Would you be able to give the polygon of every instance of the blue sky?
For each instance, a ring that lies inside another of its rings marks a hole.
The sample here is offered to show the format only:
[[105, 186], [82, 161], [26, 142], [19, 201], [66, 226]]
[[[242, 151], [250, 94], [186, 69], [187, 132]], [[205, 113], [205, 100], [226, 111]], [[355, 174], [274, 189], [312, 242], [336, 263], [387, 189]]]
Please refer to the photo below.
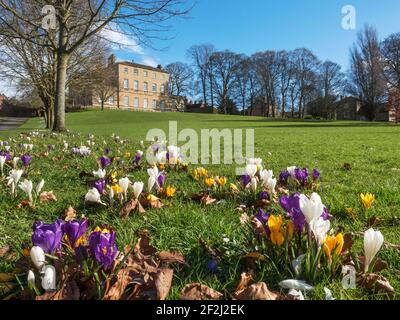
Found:
[[[186, 61], [186, 51], [192, 44], [211, 43], [219, 50], [229, 49], [239, 53], [251, 54], [255, 52], [271, 49], [277, 50], [284, 49], [294, 49], [298, 47], [306, 47], [310, 49], [321, 59], [328, 59], [338, 63], [347, 69], [349, 57], [349, 48], [356, 39], [357, 32], [367, 23], [376, 26], [381, 38], [395, 32], [400, 32], [400, 0], [246, 0], [198, 0], [197, 4], [190, 14], [189, 18], [180, 20], [174, 24], [173, 39], [168, 41], [155, 42], [157, 48], [168, 47], [167, 50], [159, 51], [142, 48], [142, 54], [132, 54], [129, 50], [117, 51], [118, 57], [122, 59], [165, 64], [176, 61]], [[341, 24], [343, 15], [341, 11], [344, 5], [352, 5], [356, 8], [357, 30], [343, 30]]]

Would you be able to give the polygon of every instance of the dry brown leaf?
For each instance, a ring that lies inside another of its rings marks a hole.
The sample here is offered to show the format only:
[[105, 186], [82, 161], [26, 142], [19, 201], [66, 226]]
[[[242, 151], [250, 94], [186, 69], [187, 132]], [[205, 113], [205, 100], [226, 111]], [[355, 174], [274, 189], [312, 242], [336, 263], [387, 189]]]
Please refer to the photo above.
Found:
[[120, 213], [121, 217], [125, 218], [129, 216], [133, 210], [138, 209], [139, 213], [143, 214], [144, 212], [145, 214], [145, 210], [141, 204], [137, 199], [132, 199], [126, 203], [125, 204], [122, 208]]
[[157, 251], [156, 248], [151, 245], [150, 244], [150, 236], [148, 231], [146, 230], [141, 230], [139, 234], [140, 237], [135, 247], [135, 252], [139, 253], [145, 256], [150, 256], [155, 255]]
[[40, 202], [44, 202], [57, 201], [57, 199], [54, 194], [53, 191], [49, 191], [47, 192], [45, 191], [40, 194]]
[[56, 292], [54, 291], [50, 291], [52, 292], [47, 292], [42, 295], [38, 296], [36, 296], [35, 300], [53, 300], [53, 299], [56, 294]]
[[158, 270], [157, 274], [155, 276], [155, 286], [157, 294], [157, 298], [160, 300], [165, 300], [168, 295], [169, 292], [172, 284], [173, 274], [173, 269], [163, 268]]
[[200, 193], [192, 195], [192, 200], [198, 201], [203, 205], [210, 205], [216, 202], [217, 200], [211, 197], [210, 196], [208, 193]]
[[264, 208], [268, 207], [271, 203], [270, 201], [263, 199], [259, 200], [258, 200], [254, 203], [254, 207], [257, 209], [260, 208]]
[[353, 236], [351, 233], [346, 233], [344, 236], [344, 242], [342, 250], [342, 254], [344, 254], [348, 253], [351, 249], [354, 243]]
[[286, 194], [284, 195], [289, 195], [290, 193], [289, 189], [282, 187], [281, 187], [277, 189], [279, 193]]
[[66, 222], [74, 220], [76, 217], [77, 216], [76, 211], [72, 206], [69, 206], [69, 208], [65, 210], [64, 215], [64, 219]]
[[248, 273], [243, 272], [241, 275], [241, 278], [239, 283], [235, 291], [235, 295], [241, 292], [250, 285], [250, 284], [252, 280], [252, 275]]
[[367, 224], [368, 228], [374, 227], [380, 224], [384, 221], [384, 219], [377, 217], [373, 216], [368, 219]]
[[75, 281], [70, 281], [63, 285], [61, 289], [52, 297], [52, 300], [79, 300], [80, 298], [80, 291], [78, 286]]
[[26, 199], [22, 201], [15, 207], [18, 209], [22, 208], [23, 207], [28, 207], [26, 206], [32, 207], [32, 203], [27, 199]]
[[259, 220], [255, 217], [253, 217], [252, 221], [251, 221], [253, 229], [256, 235], [266, 237], [267, 235], [264, 227], [260, 220]]
[[223, 294], [205, 285], [203, 285], [199, 283], [191, 283], [193, 284], [189, 284], [184, 287], [181, 293], [180, 300], [218, 300], [222, 298]]
[[184, 256], [180, 253], [179, 252], [175, 252], [161, 251], [158, 255], [158, 257], [161, 261], [162, 264], [169, 265], [175, 263], [182, 264], [186, 264]]
[[378, 274], [365, 274], [360, 282], [360, 284], [363, 288], [377, 292], [381, 292], [386, 293], [392, 296], [395, 292], [394, 288], [393, 288], [389, 282], [385, 277], [377, 275]]
[[14, 280], [14, 278], [15, 278], [13, 274], [5, 273], [0, 273], [0, 283], [7, 282]]
[[126, 288], [132, 280], [130, 269], [126, 268], [124, 268], [119, 271], [117, 275], [117, 279], [115, 283], [109, 288], [104, 296], [103, 300], [120, 300], [125, 291]]
[[235, 297], [238, 300], [277, 300], [281, 297], [278, 293], [270, 291], [267, 286], [264, 282], [262, 282], [251, 285], [239, 293], [236, 294]]

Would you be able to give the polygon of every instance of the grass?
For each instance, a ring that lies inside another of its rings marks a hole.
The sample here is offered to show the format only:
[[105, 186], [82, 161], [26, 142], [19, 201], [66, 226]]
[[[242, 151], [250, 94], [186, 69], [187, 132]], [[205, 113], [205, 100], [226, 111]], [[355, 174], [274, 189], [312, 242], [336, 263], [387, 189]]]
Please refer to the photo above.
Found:
[[[334, 217], [333, 224], [336, 228], [343, 227], [346, 232], [359, 232], [367, 229], [366, 220], [361, 211], [359, 200], [359, 193], [368, 192], [376, 194], [377, 200], [369, 215], [382, 218], [383, 222], [377, 227], [388, 242], [399, 243], [400, 233], [400, 168], [399, 156], [400, 136], [400, 126], [382, 123], [348, 122], [277, 121], [254, 117], [172, 113], [143, 113], [124, 111], [88, 111], [67, 114], [67, 127], [73, 132], [81, 132], [79, 140], [84, 144], [88, 133], [95, 134], [97, 143], [96, 148], [103, 150], [102, 137], [109, 141], [112, 133], [132, 141], [131, 153], [139, 148], [139, 140], [145, 140], [148, 129], [159, 128], [168, 132], [168, 120], [178, 121], [178, 129], [193, 128], [198, 132], [202, 129], [221, 128], [255, 129], [255, 155], [262, 158], [264, 166], [274, 171], [275, 175], [288, 166], [295, 165], [301, 167], [318, 168], [322, 175], [322, 188], [320, 195]], [[134, 215], [124, 222], [119, 218], [116, 210], [83, 205], [83, 197], [89, 187], [79, 181], [79, 172], [83, 170], [90, 172], [96, 167], [96, 159], [102, 151], [96, 151], [93, 156], [83, 160], [66, 156], [61, 161], [53, 161], [51, 155], [47, 158], [33, 159], [31, 178], [37, 182], [41, 176], [46, 180], [45, 190], [54, 190], [59, 201], [40, 205], [34, 210], [27, 208], [16, 209], [17, 200], [10, 200], [8, 190], [4, 184], [0, 184], [0, 247], [9, 244], [17, 251], [29, 243], [32, 221], [39, 219], [49, 222], [62, 215], [65, 209], [70, 205], [96, 223], [109, 223], [117, 228], [119, 246], [136, 241], [136, 230], [147, 228], [153, 237], [154, 245], [160, 250], [179, 250], [185, 255], [191, 267], [176, 272], [170, 298], [177, 298], [182, 287], [187, 283], [200, 281], [220, 291], [233, 292], [244, 266], [235, 258], [218, 274], [214, 276], [208, 272], [206, 265], [209, 259], [199, 244], [199, 238], [204, 238], [211, 246], [221, 246], [223, 235], [237, 242], [239, 247], [245, 241], [240, 231], [239, 214], [235, 209], [237, 204], [233, 201], [204, 208], [186, 198], [197, 189], [186, 174], [168, 175], [168, 184], [173, 185], [184, 191], [175, 198], [172, 207], [157, 211], [149, 211], [144, 216]], [[383, 249], [378, 256], [389, 262], [390, 268], [382, 273], [398, 291], [400, 287], [400, 252], [394, 249]], [[337, 299], [382, 299], [385, 295], [369, 294], [360, 289], [347, 291], [341, 288], [340, 280], [335, 280], [333, 284], [325, 283], [330, 288]], [[266, 263], [261, 266], [256, 280], [263, 280], [272, 288], [276, 289], [279, 276], [270, 264]], [[42, 119], [31, 119], [20, 128], [9, 132], [0, 132], [0, 140], [9, 137], [18, 137], [18, 133], [30, 131], [42, 127]], [[216, 175], [225, 175], [231, 181], [236, 179], [233, 167], [226, 165], [210, 166], [209, 170]], [[323, 282], [309, 298], [324, 299]], [[0, 272], [10, 271], [13, 266], [10, 262], [0, 261]], [[145, 173], [131, 173], [131, 180], [147, 180]], [[345, 208], [353, 208], [358, 215], [354, 220], [345, 213]], [[60, 148], [62, 138], [56, 137], [49, 140]], [[357, 238], [356, 247], [361, 250], [363, 241]], [[343, 163], [351, 164], [351, 170], [343, 170]], [[80, 169], [73, 168], [79, 163]]]

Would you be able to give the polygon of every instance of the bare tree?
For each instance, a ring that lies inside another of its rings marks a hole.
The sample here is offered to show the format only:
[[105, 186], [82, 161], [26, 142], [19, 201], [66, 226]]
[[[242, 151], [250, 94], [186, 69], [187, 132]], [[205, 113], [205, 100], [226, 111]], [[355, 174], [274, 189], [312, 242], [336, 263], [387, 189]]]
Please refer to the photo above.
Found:
[[[111, 27], [113, 23], [123, 29], [125, 33], [135, 37], [141, 43], [150, 43], [152, 39], [159, 37], [160, 32], [169, 30], [170, 26], [165, 24], [170, 18], [187, 13], [186, 5], [188, 1], [184, 0], [102, 0], [98, 1], [88, 0], [0, 0], [0, 34], [7, 37], [22, 39], [51, 49], [55, 52], [57, 60], [55, 107], [55, 117], [54, 130], [60, 131], [65, 130], [65, 99], [68, 62], [74, 52], [87, 40], [97, 35], [107, 27]], [[43, 26], [43, 18], [40, 13], [45, 5], [50, 5], [54, 7], [57, 24], [55, 30], [49, 30]], [[39, 35], [32, 37], [33, 32]], [[37, 41], [44, 38], [46, 41]], [[20, 27], [22, 22], [24, 27]]]
[[173, 63], [166, 65], [165, 70], [170, 74], [169, 83], [169, 94], [176, 96], [181, 96], [189, 93], [193, 78], [193, 71], [189, 65], [179, 62], [175, 62], [177, 63]]
[[400, 88], [400, 33], [396, 33], [391, 35], [384, 40], [381, 44], [381, 49], [383, 60], [384, 75], [385, 75], [387, 80], [391, 87]]
[[277, 54], [277, 73], [278, 71], [277, 79], [277, 83], [278, 89], [280, 96], [281, 112], [281, 116], [283, 117], [285, 116], [286, 108], [288, 97], [289, 90], [291, 81], [294, 75], [293, 55], [291, 52], [283, 51], [279, 51]]
[[362, 102], [367, 118], [374, 121], [380, 103], [384, 101], [386, 89], [386, 82], [383, 74], [382, 61], [378, 37], [376, 29], [370, 26], [366, 25], [364, 29], [358, 35], [358, 39], [357, 44], [351, 50], [351, 63], [350, 78], [352, 82], [350, 88], [350, 92], [358, 97]]

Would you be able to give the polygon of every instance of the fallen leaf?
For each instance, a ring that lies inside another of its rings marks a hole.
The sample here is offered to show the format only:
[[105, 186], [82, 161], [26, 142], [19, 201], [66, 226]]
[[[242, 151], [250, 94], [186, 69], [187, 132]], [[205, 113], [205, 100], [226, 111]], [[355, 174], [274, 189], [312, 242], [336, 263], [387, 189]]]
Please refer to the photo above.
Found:
[[384, 221], [384, 219], [377, 217], [373, 216], [375, 217], [370, 217], [367, 222], [368, 229], [369, 228], [376, 226], [380, 224]]
[[15, 278], [13, 274], [5, 273], [0, 273], [0, 283], [7, 282], [14, 280], [14, 278]]
[[252, 275], [248, 273], [243, 272], [241, 275], [241, 278], [239, 283], [235, 291], [235, 294], [233, 295], [236, 295], [241, 292], [250, 285], [250, 283], [252, 280]]
[[389, 282], [385, 277], [377, 275], [378, 274], [368, 274], [363, 276], [360, 282], [360, 284], [363, 288], [374, 291], [375, 292], [381, 292], [386, 293], [390, 295], [392, 295], [396, 292]]
[[254, 203], [254, 207], [257, 209], [261, 208], [265, 208], [269, 206], [271, 203], [270, 201], [263, 199], [259, 200], [258, 200]]
[[124, 294], [126, 288], [132, 280], [132, 277], [130, 273], [130, 269], [124, 268], [119, 271], [117, 275], [117, 279], [115, 283], [109, 288], [105, 294], [103, 299], [106, 300], [120, 300], [122, 295]]
[[264, 282], [260, 282], [249, 286], [239, 293], [234, 296], [238, 300], [278, 300], [281, 296], [277, 293], [269, 290], [267, 286]]
[[173, 274], [173, 269], [163, 268], [158, 270], [157, 274], [155, 276], [155, 286], [157, 294], [157, 298], [160, 300], [165, 300], [168, 295], [169, 292], [172, 284]]
[[46, 202], [53, 201], [57, 201], [57, 199], [54, 194], [53, 191], [45, 192], [47, 191], [40, 193], [40, 202]]
[[77, 215], [76, 214], [76, 210], [71, 206], [69, 206], [69, 208], [65, 210], [64, 215], [64, 219], [66, 222], [71, 221], [75, 219]]
[[260, 220], [259, 220], [255, 217], [253, 217], [251, 222], [252, 224], [253, 229], [256, 235], [264, 237], [268, 236], [267, 235], [264, 226], [261, 222]]
[[192, 195], [192, 200], [194, 200], [198, 201], [202, 204], [208, 206], [206, 205], [210, 205], [216, 202], [217, 200], [211, 197], [210, 196], [208, 193], [200, 193]]
[[135, 251], [145, 256], [149, 256], [153, 255], [157, 252], [156, 248], [151, 245], [150, 244], [150, 236], [147, 230], [143, 230], [138, 233], [140, 237], [135, 247]]
[[351, 249], [354, 243], [353, 236], [351, 233], [346, 233], [344, 236], [344, 242], [342, 250], [342, 254], [344, 254], [348, 253]]
[[349, 163], [344, 163], [342, 167], [344, 170], [351, 170], [352, 169], [352, 165]]
[[143, 214], [144, 212], [145, 214], [145, 210], [141, 204], [137, 199], [133, 199], [124, 204], [120, 212], [121, 217], [125, 218], [129, 216], [134, 209], [138, 208], [139, 213]]
[[186, 264], [184, 256], [180, 253], [179, 252], [175, 252], [161, 251], [158, 255], [158, 257], [161, 261], [163, 264], [168, 265], [175, 263], [182, 264]]
[[65, 284], [62, 287], [52, 298], [52, 300], [79, 300], [80, 298], [80, 291], [78, 286], [75, 281], [70, 281]]
[[23, 207], [28, 207], [26, 206], [32, 207], [32, 206], [31, 202], [27, 199], [26, 199], [22, 201], [15, 207], [18, 209], [22, 208]]
[[184, 287], [181, 293], [180, 300], [219, 300], [223, 295], [223, 294], [205, 285], [203, 285], [199, 283], [191, 283], [193, 284], [189, 284]]
[[38, 296], [36, 296], [35, 300], [53, 300], [53, 299], [56, 294], [56, 292], [54, 291], [50, 291], [52, 292], [47, 292], [42, 295]]

